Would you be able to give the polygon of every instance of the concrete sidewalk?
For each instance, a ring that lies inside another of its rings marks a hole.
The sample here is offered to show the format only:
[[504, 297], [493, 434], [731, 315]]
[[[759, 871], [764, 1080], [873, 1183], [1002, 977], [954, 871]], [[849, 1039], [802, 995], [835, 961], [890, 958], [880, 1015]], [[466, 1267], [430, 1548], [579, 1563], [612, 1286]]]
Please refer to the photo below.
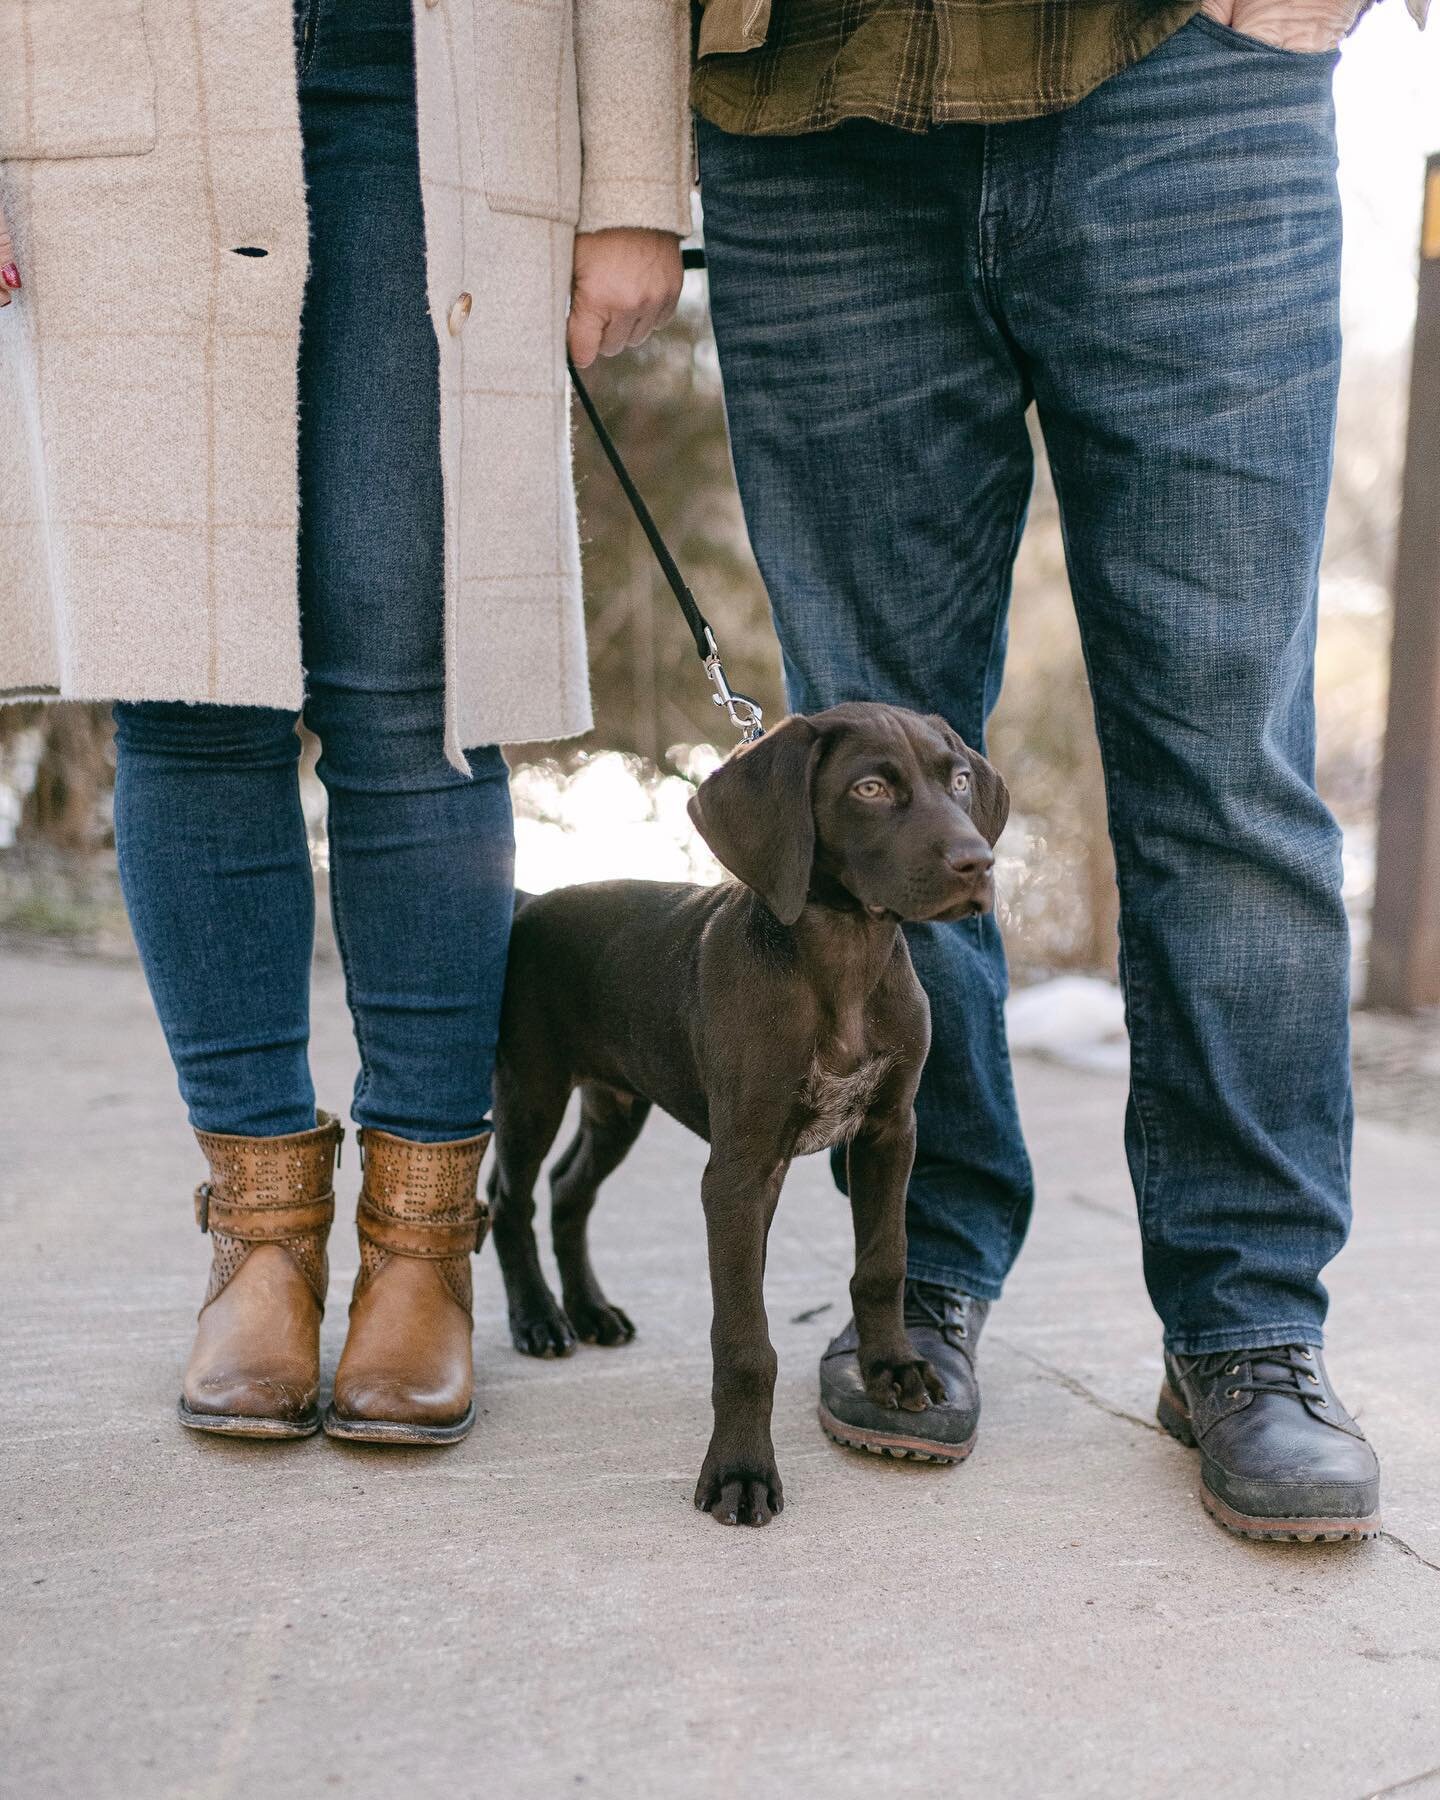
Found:
[[[231, 1443], [186, 1435], [172, 1409], [209, 1250], [190, 1222], [190, 1188], [202, 1173], [139, 975], [132, 967], [0, 956], [0, 1792], [7, 1800], [442, 1796], [825, 1800], [882, 1795], [1247, 1797], [1305, 1800], [1440, 1794], [1440, 1412], [1434, 1371], [1440, 1292], [1440, 1143], [1362, 1122], [1357, 1147], [1358, 1228], [1333, 1278], [1332, 1367], [1385, 1462], [1387, 1535], [1364, 1547], [1257, 1546], [1230, 1539], [1200, 1512], [1194, 1459], [1152, 1425], [1159, 1356], [1120, 1147], [1123, 1084], [1029, 1062], [1018, 1073], [1042, 1194], [1029, 1247], [984, 1342], [985, 1414], [978, 1453], [959, 1470], [883, 1463], [830, 1446], [814, 1422], [814, 1361], [845, 1315], [849, 1220], [819, 1157], [796, 1165], [773, 1233], [767, 1296], [781, 1365], [775, 1431], [788, 1507], [766, 1531], [723, 1531], [689, 1504], [708, 1429], [708, 1299], [697, 1185], [705, 1150], [666, 1120], [654, 1121], [597, 1211], [597, 1264], [641, 1333], [633, 1346], [536, 1364], [510, 1351], [493, 1254], [478, 1265], [479, 1426], [463, 1446], [439, 1453]], [[316, 999], [316, 1081], [326, 1104], [344, 1104], [353, 1060], [334, 972], [323, 970]], [[355, 1254], [351, 1230], [337, 1226], [326, 1367], [338, 1357]], [[359, 1177], [350, 1153], [340, 1173], [344, 1217]]]

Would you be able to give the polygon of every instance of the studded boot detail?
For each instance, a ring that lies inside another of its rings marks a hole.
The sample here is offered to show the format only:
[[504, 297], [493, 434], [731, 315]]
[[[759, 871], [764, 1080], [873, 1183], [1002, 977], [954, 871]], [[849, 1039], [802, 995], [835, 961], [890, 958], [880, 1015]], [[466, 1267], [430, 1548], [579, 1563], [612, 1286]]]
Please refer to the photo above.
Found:
[[195, 1193], [196, 1222], [212, 1239], [212, 1267], [179, 1402], [180, 1421], [192, 1429], [254, 1437], [287, 1438], [306, 1436], [318, 1429], [319, 1333], [328, 1279], [326, 1244], [334, 1210], [333, 1175], [344, 1130], [330, 1114], [318, 1113], [314, 1130], [279, 1137], [255, 1138], [196, 1132], [211, 1172]]
[[419, 1143], [366, 1127], [359, 1135], [364, 1176], [357, 1216], [361, 1263], [351, 1303], [349, 1331], [323, 1427], [333, 1437], [403, 1444], [446, 1444], [464, 1437], [473, 1426], [472, 1291], [470, 1256], [481, 1247], [489, 1224], [489, 1212], [477, 1194], [478, 1174], [490, 1134], [444, 1143]]

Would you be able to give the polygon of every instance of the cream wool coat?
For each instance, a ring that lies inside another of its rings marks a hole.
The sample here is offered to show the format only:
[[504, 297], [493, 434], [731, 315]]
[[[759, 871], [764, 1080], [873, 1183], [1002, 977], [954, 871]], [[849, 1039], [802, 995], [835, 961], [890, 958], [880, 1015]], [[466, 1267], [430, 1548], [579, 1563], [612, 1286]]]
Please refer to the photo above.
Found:
[[[303, 692], [297, 597], [296, 345], [308, 255], [291, 0], [0, 0], [0, 188], [26, 287], [0, 318], [0, 695], [217, 701], [299, 708]], [[446, 542], [447, 754], [470, 745], [565, 737], [590, 725], [564, 362], [564, 326], [574, 233], [622, 225], [689, 230], [688, 9], [684, 0], [413, 0], [429, 303], [439, 344]]]

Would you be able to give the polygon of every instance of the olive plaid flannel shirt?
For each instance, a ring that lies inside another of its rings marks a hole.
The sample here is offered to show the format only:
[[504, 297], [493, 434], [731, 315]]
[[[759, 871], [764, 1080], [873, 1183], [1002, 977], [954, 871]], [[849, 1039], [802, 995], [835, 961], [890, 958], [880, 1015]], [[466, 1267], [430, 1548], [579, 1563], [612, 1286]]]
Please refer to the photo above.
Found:
[[[693, 95], [697, 111], [720, 128], [750, 136], [820, 132], [848, 118], [865, 118], [916, 132], [954, 121], [986, 123], [1040, 116], [1066, 108], [1159, 45], [1199, 10], [1199, 0], [702, 0]], [[1409, 0], [1410, 10], [1422, 24], [1429, 0]]]

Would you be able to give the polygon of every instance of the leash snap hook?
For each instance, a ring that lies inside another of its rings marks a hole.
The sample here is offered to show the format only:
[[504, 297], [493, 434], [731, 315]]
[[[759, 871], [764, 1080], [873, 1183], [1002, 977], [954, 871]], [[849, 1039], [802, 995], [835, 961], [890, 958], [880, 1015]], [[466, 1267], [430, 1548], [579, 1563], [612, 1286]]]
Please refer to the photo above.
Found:
[[704, 671], [717, 692], [712, 695], [712, 703], [724, 709], [732, 725], [740, 732], [742, 745], [757, 741], [764, 734], [763, 711], [755, 700], [731, 689], [723, 668], [713, 631], [706, 625], [704, 633], [709, 652], [704, 659]]

